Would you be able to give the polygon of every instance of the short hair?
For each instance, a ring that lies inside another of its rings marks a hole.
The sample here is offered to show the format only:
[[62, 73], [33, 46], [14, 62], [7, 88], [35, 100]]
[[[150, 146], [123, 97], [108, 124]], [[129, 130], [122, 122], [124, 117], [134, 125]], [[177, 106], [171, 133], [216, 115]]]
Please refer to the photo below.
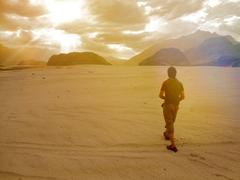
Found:
[[168, 70], [168, 74], [169, 78], [175, 78], [176, 77], [177, 71], [175, 67], [169, 67]]

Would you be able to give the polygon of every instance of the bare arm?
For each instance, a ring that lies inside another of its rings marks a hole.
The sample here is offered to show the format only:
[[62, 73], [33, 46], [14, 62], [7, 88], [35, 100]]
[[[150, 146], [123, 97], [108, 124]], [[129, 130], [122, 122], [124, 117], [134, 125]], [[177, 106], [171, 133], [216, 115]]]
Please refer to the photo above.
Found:
[[185, 94], [183, 90], [180, 95], [180, 101], [184, 100], [185, 98]]
[[165, 99], [165, 95], [164, 91], [161, 90], [159, 96], [159, 98], [164, 99]]

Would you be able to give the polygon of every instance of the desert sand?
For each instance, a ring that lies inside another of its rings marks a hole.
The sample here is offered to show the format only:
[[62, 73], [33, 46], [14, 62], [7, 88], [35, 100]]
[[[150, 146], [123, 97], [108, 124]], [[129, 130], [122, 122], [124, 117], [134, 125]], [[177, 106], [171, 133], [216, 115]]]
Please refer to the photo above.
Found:
[[240, 126], [240, 68], [194, 67], [178, 67], [178, 78], [184, 83], [186, 94], [186, 100], [181, 103], [175, 126], [177, 142], [180, 152], [174, 153], [166, 150], [166, 145], [170, 144], [163, 139], [164, 123], [161, 106], [162, 101], [158, 97], [160, 85], [166, 78], [166, 67], [110, 66], [77, 66], [73, 67], [54, 67], [7, 71], [0, 71], [0, 180], [68, 180], [91, 179], [129, 179], [198, 180], [240, 180], [240, 142], [239, 138]]

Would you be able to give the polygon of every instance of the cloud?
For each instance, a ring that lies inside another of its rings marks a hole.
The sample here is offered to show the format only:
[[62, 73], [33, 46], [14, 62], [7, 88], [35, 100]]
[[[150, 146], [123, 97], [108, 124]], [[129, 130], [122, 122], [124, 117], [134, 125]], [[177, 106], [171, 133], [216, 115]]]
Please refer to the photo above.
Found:
[[231, 35], [239, 41], [240, 41], [240, 35], [239, 37], [240, 27], [240, 18], [239, 18], [235, 20], [229, 24], [225, 23], [225, 24], [220, 25], [219, 30], [223, 32], [225, 35], [229, 35], [229, 34]]
[[45, 7], [39, 4], [38, 5], [34, 4], [31, 4], [30, 0], [16, 0], [12, 1], [6, 0], [0, 0], [0, 10], [1, 14], [3, 13], [10, 14], [14, 14], [19, 16], [28, 17], [35, 17], [40, 16], [46, 13], [46, 11]]
[[96, 32], [100, 33], [98, 34], [106, 33], [110, 32], [109, 33], [113, 32], [118, 33], [122, 31], [128, 30], [133, 31], [137, 31], [142, 30], [145, 28], [145, 24], [134, 24], [130, 25], [122, 24], [114, 24], [102, 22], [103, 21], [94, 22], [90, 20], [89, 21], [81, 20], [76, 20], [71, 22], [60, 24], [55, 28], [63, 30], [70, 33], [80, 34], [79, 35]]
[[[150, 0], [146, 1], [142, 0], [141, 1], [131, 0], [127, 1], [117, 0], [103, 1], [105, 0], [88, 0], [86, 5], [89, 11], [89, 15], [88, 21], [82, 20], [78, 20], [62, 24], [56, 27], [70, 33], [75, 33], [85, 37], [83, 41], [86, 41], [86, 40], [87, 34], [96, 33], [95, 38], [87, 41], [87, 42], [96, 48], [97, 44], [105, 51], [109, 51], [107, 44], [121, 44], [132, 49], [137, 52], [138, 52], [150, 46], [165, 35], [176, 34], [184, 34], [184, 28], [186, 28], [188, 32], [196, 29], [196, 25], [190, 22], [184, 22], [176, 19], [187, 13], [188, 14], [200, 9], [203, 5], [202, 1], [193, 0], [189, 1], [178, 0], [169, 1], [171, 0], [162, 1]], [[151, 6], [152, 11], [148, 14], [146, 14], [146, 8]], [[126, 34], [125, 31], [134, 32], [142, 32], [140, 33]], [[180, 26], [176, 30], [176, 26]]]
[[105, 23], [120, 24], [124, 24], [131, 25], [144, 23], [148, 20], [144, 14], [144, 10], [143, 8], [138, 6], [135, 0], [129, 0], [125, 1], [121, 0], [107, 0], [109, 1], [103, 0], [87, 0], [87, 5], [90, 13], [94, 16], [95, 16], [96, 20]]
[[30, 42], [34, 39], [34, 37], [31, 31], [24, 30], [21, 30], [17, 31], [16, 35], [15, 44], [17, 45], [21, 45], [26, 44]]
[[5, 41], [7, 45], [12, 46], [16, 46], [21, 45], [19, 46], [25, 45], [31, 42], [32, 40], [33, 42], [34, 37], [31, 31], [25, 30], [19, 30], [14, 32], [8, 31], [0, 31], [0, 41]]
[[16, 31], [19, 29], [23, 29], [28, 30], [45, 27], [49, 27], [52, 26], [50, 22], [47, 18], [43, 16], [31, 18], [28, 18], [16, 15], [8, 14], [1, 14], [0, 12], [0, 30], [15, 31]]
[[15, 1], [0, 0], [0, 30], [4, 30], [13, 31], [20, 29], [30, 29], [42, 26], [46, 24], [49, 24], [49, 21], [47, 22], [45, 17], [44, 16], [47, 12], [44, 5], [42, 4], [33, 4], [28, 0], [13, 0]]
[[218, 5], [216, 6], [211, 8], [211, 6], [208, 10], [208, 14], [207, 18], [209, 19], [213, 19], [217, 18], [222, 19], [226, 17], [236, 16], [240, 16], [240, 10], [239, 12], [240, 7], [240, 3], [239, 2], [229, 1], [223, 1]]
[[97, 52], [98, 53], [102, 55], [114, 55], [114, 52], [110, 49], [108, 47], [105, 43], [97, 42], [93, 39], [90, 38], [85, 35], [83, 35], [82, 38], [82, 50], [89, 51]]
[[203, 29], [225, 35], [230, 35], [234, 37], [236, 39], [240, 40], [239, 30], [240, 20], [240, 13], [239, 8], [240, 10], [240, 5], [239, 0], [229, 0], [227, 1], [220, 1], [213, 6], [209, 5], [208, 2], [205, 7], [205, 11], [207, 15], [204, 20], [200, 25], [199, 23], [199, 27]]
[[152, 15], [166, 18], [167, 19], [175, 19], [188, 14], [195, 12], [201, 9], [204, 1], [200, 0], [187, 0], [189, 1], [183, 0], [146, 0], [141, 2], [146, 2], [146, 6], [151, 8], [150, 13], [150, 15]]
[[96, 41], [107, 43], [114, 44], [116, 43], [127, 44], [130, 42], [134, 42], [137, 43], [138, 41], [142, 41], [142, 40], [146, 35], [147, 33], [132, 34], [128, 34], [123, 32], [105, 32], [107, 33], [102, 33], [98, 34], [95, 38]]

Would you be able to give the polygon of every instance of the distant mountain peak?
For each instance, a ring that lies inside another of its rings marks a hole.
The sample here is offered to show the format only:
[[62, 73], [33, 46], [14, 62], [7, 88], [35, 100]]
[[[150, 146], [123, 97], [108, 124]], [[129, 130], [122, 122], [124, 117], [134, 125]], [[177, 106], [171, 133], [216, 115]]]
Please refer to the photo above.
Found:
[[192, 34], [196, 33], [195, 34], [216, 34], [214, 35], [218, 34], [214, 32], [215, 33], [212, 33], [212, 32], [199, 29], [197, 30]]
[[175, 48], [164, 48], [160, 50], [154, 55], [156, 55], [166, 53], [181, 53], [181, 51], [179, 49]]
[[160, 50], [152, 56], [142, 61], [139, 65], [150, 65], [154, 66], [161, 65], [189, 65], [189, 63], [187, 59], [183, 53], [179, 49], [175, 48], [165, 48]]
[[212, 37], [206, 40], [202, 43], [200, 47], [213, 46], [231, 46], [233, 45], [232, 40], [232, 39], [227, 36], [218, 36], [216, 37]]
[[173, 39], [164, 40], [160, 41], [154, 45], [149, 48], [145, 50], [139, 54], [131, 58], [127, 63], [128, 64], [136, 65], [138, 64], [145, 59], [153, 55], [160, 50], [164, 48], [176, 48], [182, 50], [180, 51], [185, 51], [189, 49], [194, 48], [198, 46], [207, 39], [218, 36], [216, 33], [212, 33], [207, 31], [198, 30], [190, 34]]

